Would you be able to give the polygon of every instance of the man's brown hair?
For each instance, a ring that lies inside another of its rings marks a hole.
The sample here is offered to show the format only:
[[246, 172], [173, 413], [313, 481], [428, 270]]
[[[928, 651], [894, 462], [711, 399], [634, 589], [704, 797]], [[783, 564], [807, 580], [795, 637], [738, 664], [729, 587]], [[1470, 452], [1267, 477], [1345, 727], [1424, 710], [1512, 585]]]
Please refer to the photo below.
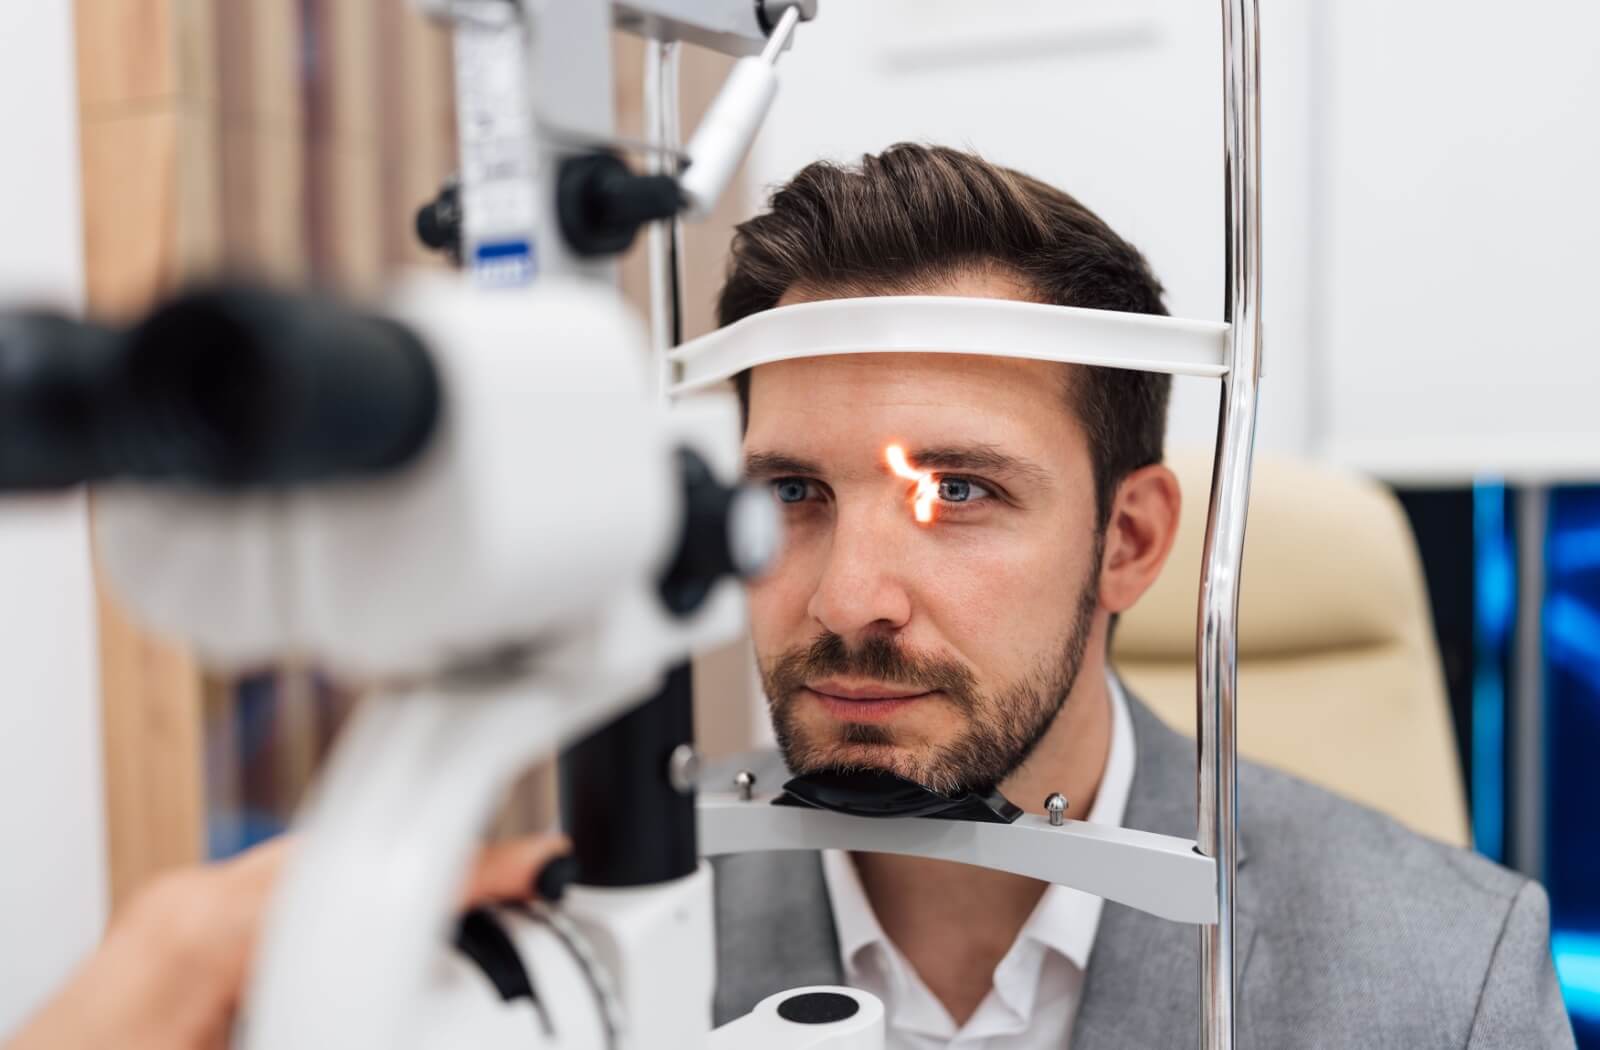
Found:
[[[1038, 301], [1056, 305], [1164, 315], [1163, 290], [1142, 255], [1073, 197], [1038, 180], [956, 149], [900, 143], [851, 167], [823, 161], [810, 164], [771, 196], [768, 210], [736, 228], [727, 280], [718, 299], [719, 323], [724, 326], [773, 307], [790, 288], [850, 294], [916, 293], [933, 283], [971, 269], [994, 268], [1020, 279]], [[1093, 462], [1100, 523], [1106, 523], [1116, 485], [1132, 471], [1161, 460], [1170, 387], [1169, 375], [1107, 368], [1076, 369], [1082, 381], [1069, 384], [1069, 399], [1087, 432]], [[740, 398], [748, 407], [749, 373], [738, 376]]]

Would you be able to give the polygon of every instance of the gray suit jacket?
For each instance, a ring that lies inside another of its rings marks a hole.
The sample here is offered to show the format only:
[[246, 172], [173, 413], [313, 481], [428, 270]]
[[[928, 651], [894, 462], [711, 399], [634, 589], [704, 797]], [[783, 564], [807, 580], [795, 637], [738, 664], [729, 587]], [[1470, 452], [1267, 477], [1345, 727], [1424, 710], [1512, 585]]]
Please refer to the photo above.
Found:
[[[1239, 792], [1241, 858], [1237, 888], [1238, 1046], [1243, 1050], [1322, 1048], [1522, 1050], [1575, 1046], [1549, 955], [1547, 898], [1540, 887], [1473, 854], [1425, 840], [1382, 816], [1280, 773], [1241, 762]], [[742, 1015], [768, 994], [794, 986], [844, 983], [831, 911], [818, 856], [807, 851], [730, 856], [716, 863], [718, 957], [717, 1024]], [[1073, 1050], [1138, 1050], [1195, 1046], [1199, 1023], [1198, 932], [1107, 902], [1093, 948], [1072, 1038]], [[1195, 828], [1195, 745], [1167, 728], [1142, 704], [1130, 698], [1138, 759], [1125, 820], [1129, 827], [1192, 838]]]

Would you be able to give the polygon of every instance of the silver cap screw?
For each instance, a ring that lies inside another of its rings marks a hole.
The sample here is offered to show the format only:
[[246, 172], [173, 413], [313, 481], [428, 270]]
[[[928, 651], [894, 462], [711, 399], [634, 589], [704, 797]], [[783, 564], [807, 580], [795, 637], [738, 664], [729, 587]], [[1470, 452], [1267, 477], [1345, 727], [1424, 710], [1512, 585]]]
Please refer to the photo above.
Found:
[[750, 801], [753, 797], [753, 792], [757, 779], [755, 775], [749, 770], [741, 770], [734, 776], [734, 782], [737, 789], [739, 798], [743, 801]]
[[1068, 803], [1066, 798], [1061, 793], [1053, 793], [1046, 798], [1044, 804], [1051, 826], [1063, 826]]
[[681, 794], [688, 795], [696, 791], [701, 769], [701, 763], [697, 751], [690, 745], [685, 743], [677, 746], [669, 757], [668, 778], [673, 788]]

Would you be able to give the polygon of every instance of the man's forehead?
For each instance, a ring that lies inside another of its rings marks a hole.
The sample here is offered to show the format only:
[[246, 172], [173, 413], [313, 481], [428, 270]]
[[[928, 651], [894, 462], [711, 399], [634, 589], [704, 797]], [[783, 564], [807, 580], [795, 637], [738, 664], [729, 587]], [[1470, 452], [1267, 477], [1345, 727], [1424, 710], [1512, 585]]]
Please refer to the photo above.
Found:
[[751, 370], [750, 388], [752, 408], [802, 409], [809, 405], [941, 405], [953, 402], [978, 407], [1039, 407], [1054, 411], [1063, 405], [1069, 366], [1054, 362], [958, 353], [859, 352], [847, 354], [814, 356], [760, 365]]
[[908, 450], [989, 450], [997, 457], [1034, 462], [1046, 467], [1072, 443], [1077, 429], [1066, 402], [1061, 364], [955, 354], [884, 353], [810, 358], [758, 366], [751, 374], [746, 451], [801, 458], [849, 470], [879, 461], [887, 444], [898, 443]]

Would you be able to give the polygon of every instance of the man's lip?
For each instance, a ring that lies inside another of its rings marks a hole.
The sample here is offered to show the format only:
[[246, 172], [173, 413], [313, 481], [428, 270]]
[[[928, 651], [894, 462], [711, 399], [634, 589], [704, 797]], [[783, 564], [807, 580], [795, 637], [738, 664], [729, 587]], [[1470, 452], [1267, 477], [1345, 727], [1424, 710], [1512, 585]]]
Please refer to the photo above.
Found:
[[816, 682], [807, 683], [806, 688], [815, 693], [832, 698], [848, 701], [862, 701], [909, 700], [929, 695], [929, 690], [912, 690], [875, 684], [852, 685], [838, 680], [823, 680]]
[[807, 687], [805, 692], [812, 696], [831, 717], [841, 722], [858, 723], [875, 723], [891, 721], [901, 712], [920, 703], [934, 694], [926, 693], [866, 698], [847, 698]]

